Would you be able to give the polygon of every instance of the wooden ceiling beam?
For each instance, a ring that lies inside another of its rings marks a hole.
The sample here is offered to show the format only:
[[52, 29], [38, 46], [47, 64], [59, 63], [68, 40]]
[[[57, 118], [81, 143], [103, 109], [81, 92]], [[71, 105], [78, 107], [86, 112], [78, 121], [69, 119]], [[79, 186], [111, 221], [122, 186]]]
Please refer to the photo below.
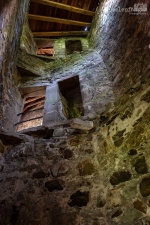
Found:
[[48, 0], [31, 0], [31, 2], [35, 2], [41, 4], [54, 7], [59, 8], [65, 10], [66, 10], [77, 13], [91, 16], [94, 16], [95, 12], [87, 10], [82, 9], [77, 7], [75, 7], [68, 5], [56, 2], [55, 2]]
[[28, 13], [28, 18], [34, 20], [45, 21], [50, 22], [54, 22], [63, 24], [72, 25], [87, 27], [90, 27], [91, 25], [91, 23], [83, 22], [72, 20], [63, 19], [59, 18], [49, 17], [39, 15], [29, 14]]
[[69, 31], [67, 32], [33, 32], [33, 36], [36, 37], [49, 37], [53, 36], [53, 37], [55, 36], [56, 37], [60, 36], [58, 37], [67, 36], [86, 36], [88, 33], [88, 31]]

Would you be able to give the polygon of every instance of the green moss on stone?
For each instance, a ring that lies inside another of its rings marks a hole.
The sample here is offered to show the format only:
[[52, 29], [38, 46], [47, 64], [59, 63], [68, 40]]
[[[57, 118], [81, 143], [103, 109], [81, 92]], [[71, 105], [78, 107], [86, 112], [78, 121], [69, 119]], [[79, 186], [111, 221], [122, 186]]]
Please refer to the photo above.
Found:
[[123, 98], [122, 96], [119, 101], [119, 105], [123, 105], [123, 106], [128, 102], [130, 98], [129, 94], [125, 94], [124, 96], [123, 94]]
[[121, 215], [120, 222], [122, 222], [124, 224], [129, 224], [127, 225], [132, 224], [133, 224], [134, 220], [138, 218], [141, 218], [143, 214], [139, 211], [133, 208], [129, 208], [127, 209], [126, 209], [122, 216]]
[[146, 101], [144, 102], [150, 103], [150, 89], [146, 94], [142, 96], [141, 100]]
[[82, 114], [82, 113], [77, 104], [73, 103], [71, 104], [69, 104], [69, 119], [74, 118], [80, 117]]
[[143, 119], [142, 119], [145, 123], [149, 124], [150, 122], [150, 107], [148, 107], [145, 111], [143, 115]]
[[127, 183], [126, 184], [122, 189], [122, 197], [124, 202], [126, 202], [130, 201], [136, 197], [138, 193], [138, 188], [137, 190], [138, 184], [138, 180], [136, 179], [132, 179]]
[[124, 139], [123, 135], [126, 130], [125, 128], [124, 130], [120, 131], [117, 133], [112, 137], [114, 141], [114, 145], [117, 147], [120, 147], [122, 144], [124, 140]]
[[78, 166], [79, 171], [80, 175], [80, 176], [84, 176], [93, 174], [94, 172], [94, 167], [92, 163], [88, 160], [83, 160], [85, 161], [80, 162]]
[[143, 141], [145, 141], [146, 138], [144, 134], [145, 128], [145, 124], [141, 123], [139, 124], [137, 124], [134, 128], [133, 132], [128, 134], [128, 137], [126, 141], [127, 145], [132, 148], [133, 147], [139, 146]]
[[62, 102], [63, 108], [64, 113], [67, 118], [69, 119], [76, 118], [80, 117], [82, 114], [82, 112], [77, 104], [73, 102], [70, 102], [72, 101], [67, 99], [61, 94], [63, 93], [59, 92], [60, 97]]

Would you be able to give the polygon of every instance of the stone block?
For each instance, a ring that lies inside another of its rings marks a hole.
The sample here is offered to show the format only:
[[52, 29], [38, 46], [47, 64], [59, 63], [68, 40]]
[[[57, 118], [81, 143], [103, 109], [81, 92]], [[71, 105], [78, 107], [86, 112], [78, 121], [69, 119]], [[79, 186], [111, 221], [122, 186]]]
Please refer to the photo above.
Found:
[[83, 90], [83, 99], [84, 103], [87, 103], [88, 101], [88, 104], [90, 100], [91, 102], [91, 95], [90, 90], [91, 89], [87, 88]]
[[58, 121], [58, 112], [55, 110], [51, 112], [45, 114], [43, 118], [43, 124], [44, 126], [49, 125], [51, 125], [51, 123], [54, 123]]
[[52, 170], [51, 169], [52, 175], [53, 177], [62, 176], [66, 174], [68, 172], [69, 168], [67, 164], [68, 164], [68, 161], [64, 162], [66, 161], [62, 162], [64, 161], [61, 161], [59, 162], [55, 164], [54, 163]]
[[63, 187], [60, 180], [50, 180], [52, 181], [48, 181], [45, 183], [45, 187], [49, 190], [47, 191], [51, 192], [55, 190], [59, 190], [59, 191], [63, 190]]
[[49, 105], [46, 104], [44, 107], [44, 110], [45, 114], [46, 114], [52, 111], [56, 110], [56, 112], [58, 108], [58, 104], [56, 103]]
[[79, 190], [77, 191], [70, 196], [71, 202], [70, 202], [67, 204], [71, 207], [75, 206], [82, 207], [87, 205], [89, 201], [89, 193], [88, 191], [82, 192]]
[[93, 126], [94, 126], [92, 121], [84, 121], [80, 119], [77, 118], [73, 119], [70, 123], [70, 125], [72, 128], [84, 130], [89, 130], [93, 128]]
[[79, 163], [78, 167], [80, 176], [92, 175], [94, 172], [94, 167], [91, 161], [87, 159], [88, 160], [85, 160]]
[[2, 143], [1, 142], [0, 140], [0, 153], [3, 153], [5, 149]]
[[21, 136], [22, 133], [25, 141], [26, 138], [26, 140], [30, 142], [30, 143], [34, 141], [34, 138], [31, 137], [35, 137], [46, 138], [44, 137], [51, 138], [53, 135], [53, 129], [47, 127], [41, 126], [37, 126], [39, 127], [35, 127], [24, 130], [19, 132], [20, 136]]
[[58, 92], [58, 86], [56, 85], [51, 86], [47, 87], [46, 92], [46, 96], [45, 105], [51, 105], [57, 102], [59, 97]]
[[53, 133], [53, 136], [56, 137], [60, 137], [65, 135], [64, 129], [62, 128], [56, 128]]
[[2, 141], [3, 145], [14, 145], [19, 143], [23, 141], [24, 141], [23, 136], [21, 136], [16, 133], [6, 130], [1, 128], [0, 131], [0, 140]]

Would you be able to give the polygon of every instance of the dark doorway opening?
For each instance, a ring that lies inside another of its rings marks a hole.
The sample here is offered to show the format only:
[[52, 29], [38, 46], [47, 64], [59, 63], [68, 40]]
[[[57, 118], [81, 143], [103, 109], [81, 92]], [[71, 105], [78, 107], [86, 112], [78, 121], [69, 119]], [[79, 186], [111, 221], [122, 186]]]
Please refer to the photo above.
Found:
[[66, 51], [67, 55], [72, 54], [74, 52], [81, 52], [82, 50], [82, 45], [80, 40], [66, 40], [65, 44], [66, 46]]
[[82, 98], [81, 93], [80, 87], [79, 76], [75, 76], [68, 79], [58, 82], [60, 96], [63, 107], [63, 113], [66, 117], [67, 119], [76, 118], [84, 115]]

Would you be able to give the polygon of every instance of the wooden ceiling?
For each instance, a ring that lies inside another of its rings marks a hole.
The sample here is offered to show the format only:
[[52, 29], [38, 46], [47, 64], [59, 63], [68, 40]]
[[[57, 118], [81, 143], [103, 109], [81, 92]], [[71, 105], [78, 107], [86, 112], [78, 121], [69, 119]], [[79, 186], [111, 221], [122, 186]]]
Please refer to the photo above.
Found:
[[99, 2], [99, 0], [30, 0], [29, 14], [28, 17], [29, 21], [29, 25], [33, 33], [34, 37], [53, 37], [74, 36], [85, 36], [87, 35], [89, 30], [90, 30], [92, 20]]

